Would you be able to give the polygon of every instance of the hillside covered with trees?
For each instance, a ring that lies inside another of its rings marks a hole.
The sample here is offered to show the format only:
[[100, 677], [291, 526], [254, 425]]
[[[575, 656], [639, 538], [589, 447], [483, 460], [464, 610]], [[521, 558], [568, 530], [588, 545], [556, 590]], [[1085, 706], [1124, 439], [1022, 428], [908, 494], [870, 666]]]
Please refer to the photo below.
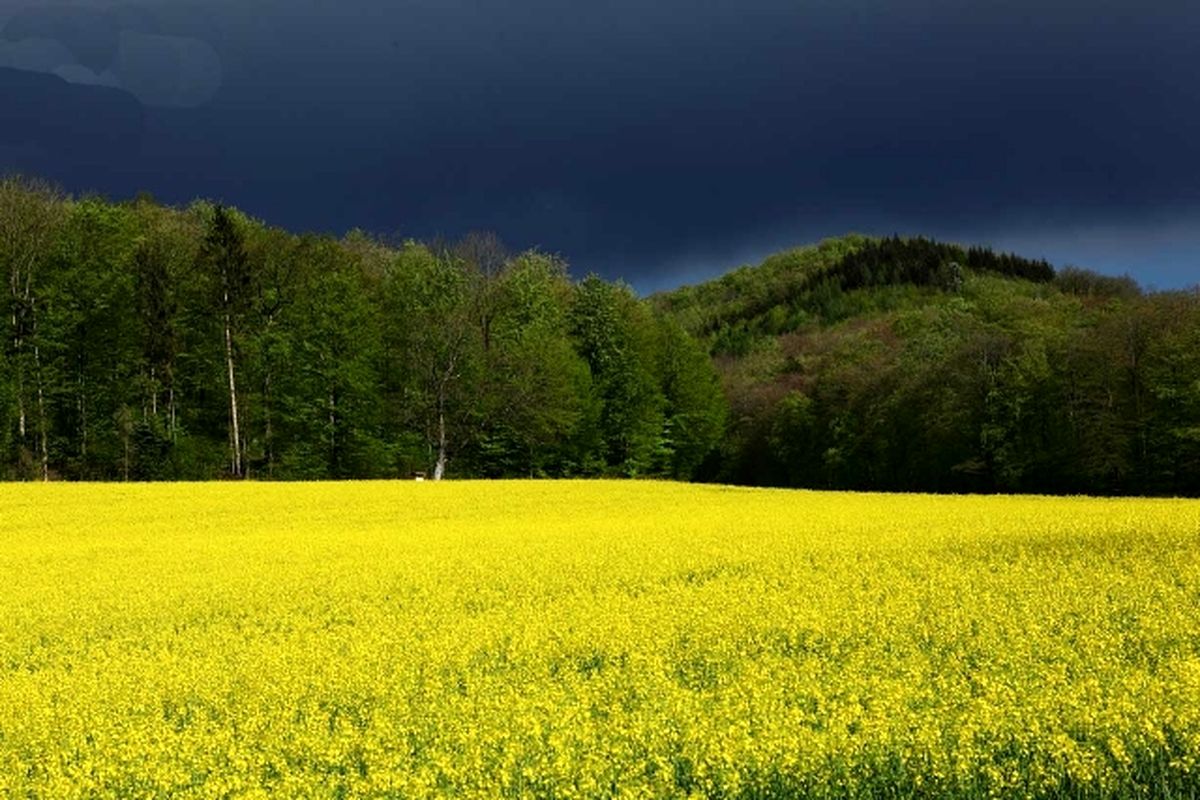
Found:
[[0, 182], [0, 264], [8, 283], [0, 372], [0, 476], [11, 479], [296, 479], [376, 477], [655, 476], [759, 485], [890, 490], [1200, 495], [1200, 296], [1195, 292], [1144, 293], [1133, 281], [930, 240], [850, 236], [787, 252], [709, 282], [639, 299], [628, 287], [591, 276], [574, 281], [560, 257], [537, 251], [509, 253], [494, 235], [473, 234], [456, 243], [383, 242], [357, 231], [342, 238], [290, 234], [211, 202], [167, 209], [144, 197], [127, 202], [68, 197], [38, 181], [11, 177]]
[[749, 484], [891, 490], [1123, 494], [1200, 494], [1200, 292], [1145, 293], [1132, 281], [1068, 267], [1056, 273], [1047, 263], [919, 239], [847, 237], [783, 253], [708, 283], [654, 296], [653, 304], [707, 344], [730, 402], [729, 427], [711, 478]]

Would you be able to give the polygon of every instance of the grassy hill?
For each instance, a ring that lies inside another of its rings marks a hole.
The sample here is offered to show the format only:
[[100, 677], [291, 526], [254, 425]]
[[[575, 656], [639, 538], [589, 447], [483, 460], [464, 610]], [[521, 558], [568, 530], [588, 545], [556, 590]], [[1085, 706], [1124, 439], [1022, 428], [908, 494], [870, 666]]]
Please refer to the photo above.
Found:
[[739, 268], [714, 281], [653, 296], [649, 302], [703, 341], [718, 368], [731, 408], [731, 430], [710, 477], [759, 484], [881, 489], [1186, 494], [1200, 493], [1200, 299], [1195, 292], [1145, 293], [1133, 281], [1071, 268], [1056, 272], [1047, 262], [929, 240], [848, 236], [774, 255], [757, 266]]

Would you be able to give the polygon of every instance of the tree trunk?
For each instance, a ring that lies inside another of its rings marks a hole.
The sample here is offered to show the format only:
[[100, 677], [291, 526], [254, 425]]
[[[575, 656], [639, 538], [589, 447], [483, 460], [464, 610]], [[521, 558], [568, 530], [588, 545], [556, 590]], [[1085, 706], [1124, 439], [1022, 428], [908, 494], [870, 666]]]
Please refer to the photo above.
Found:
[[175, 443], [176, 437], [176, 407], [174, 391], [173, 387], [168, 389], [168, 403], [169, 433], [172, 443]]
[[48, 455], [48, 436], [40, 356], [40, 348], [36, 343], [33, 348], [36, 376], [40, 459], [41, 469], [41, 477], [43, 482], [48, 482], [49, 478]]
[[156, 370], [152, 366], [150, 369], [150, 387], [151, 415], [157, 419], [158, 413], [158, 399], [159, 391]]
[[236, 386], [234, 357], [231, 324], [231, 320], [228, 313], [225, 317], [224, 336], [229, 391], [230, 401], [230, 433], [231, 455], [231, 469], [234, 476], [241, 477], [243, 473], [242, 443], [239, 420], [239, 410]]
[[11, 302], [11, 318], [13, 341], [13, 349], [16, 372], [16, 396], [18, 407], [18, 428], [20, 445], [24, 446], [27, 434], [27, 415], [25, 399], [24, 365], [23, 361], [24, 339], [23, 332], [24, 320], [23, 303], [25, 299], [21, 294], [19, 270], [14, 266], [10, 276]]
[[439, 410], [438, 421], [438, 453], [433, 478], [435, 480], [441, 480], [444, 476], [447, 459], [446, 437], [445, 420], [444, 411]]
[[24, 394], [24, 380], [23, 371], [20, 365], [20, 359], [18, 355], [17, 379], [18, 421], [18, 428], [20, 444], [23, 446], [27, 436], [27, 417]]
[[88, 417], [86, 383], [84, 373], [84, 363], [81, 355], [77, 360], [77, 379], [76, 383], [77, 399], [77, 411], [79, 424], [80, 450], [81, 460], [86, 461], [88, 453]]
[[39, 450], [41, 478], [43, 482], [49, 481], [48, 454], [48, 436], [45, 406], [42, 367], [40, 356], [40, 348], [37, 337], [37, 321], [36, 308], [31, 302], [28, 306], [30, 314], [30, 331], [32, 335], [32, 348], [38, 419]]
[[330, 473], [329, 477], [334, 478], [340, 477], [340, 470], [337, 435], [337, 400], [335, 390], [331, 387], [328, 393], [329, 454], [328, 464]]
[[164, 375], [166, 379], [168, 411], [168, 423], [169, 437], [173, 445], [176, 441], [177, 425], [177, 409], [174, 386], [174, 372], [173, 363], [169, 361], [165, 366]]
[[263, 378], [263, 395], [262, 402], [265, 427], [264, 432], [264, 440], [267, 474], [268, 478], [273, 477], [274, 459], [274, 436], [272, 416], [272, 405], [271, 366], [268, 362]]

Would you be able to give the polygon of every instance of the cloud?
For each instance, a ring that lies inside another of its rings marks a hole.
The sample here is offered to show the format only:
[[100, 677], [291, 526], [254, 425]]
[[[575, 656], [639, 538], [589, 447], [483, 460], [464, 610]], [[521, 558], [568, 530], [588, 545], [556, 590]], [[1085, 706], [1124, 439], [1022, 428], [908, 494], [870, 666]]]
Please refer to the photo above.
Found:
[[205, 104], [215, 95], [222, 83], [222, 70], [220, 58], [210, 45], [196, 38], [144, 34], [135, 32], [122, 32], [115, 67], [115, 71], [122, 85], [148, 106], [168, 108], [191, 108]]
[[125, 88], [146, 106], [166, 108], [195, 108], [210, 101], [222, 84], [222, 67], [219, 55], [210, 45], [198, 38], [160, 34], [152, 14], [139, 6], [126, 5], [108, 9], [73, 6], [33, 6], [19, 11], [5, 24], [0, 39], [0, 66], [57, 75], [70, 83]]
[[3, 37], [11, 41], [31, 39], [47, 39], [61, 42], [74, 56], [73, 60], [96, 72], [102, 71], [111, 65], [116, 55], [119, 30], [116, 19], [108, 10], [76, 6], [38, 4], [29, 6], [17, 12], [4, 26]]
[[52, 73], [72, 84], [85, 85], [106, 86], [119, 89], [120, 83], [116, 76], [108, 70], [98, 74], [82, 65], [76, 64], [64, 64], [55, 68]]
[[57, 40], [41, 38], [29, 38], [13, 42], [0, 41], [0, 66], [36, 72], [52, 72], [60, 66], [75, 63], [75, 58], [68, 48]]
[[124, 91], [98, 85], [76, 85], [56, 75], [0, 67], [0, 96], [5, 99], [0, 105], [0, 144], [21, 148], [32, 147], [74, 160], [102, 160], [111, 155], [136, 151], [141, 141], [143, 126], [143, 108], [133, 97]]

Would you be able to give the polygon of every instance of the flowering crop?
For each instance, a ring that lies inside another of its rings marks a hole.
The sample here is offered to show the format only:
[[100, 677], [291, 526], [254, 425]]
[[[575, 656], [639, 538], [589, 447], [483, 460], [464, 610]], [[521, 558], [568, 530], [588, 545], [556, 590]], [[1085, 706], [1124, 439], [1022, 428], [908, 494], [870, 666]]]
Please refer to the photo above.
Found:
[[872, 495], [756, 490], [641, 482], [402, 483], [3, 486], [0, 497], [0, 797], [80, 798], [557, 797], [1193, 796], [1200, 780], [1200, 503], [1193, 501]]

